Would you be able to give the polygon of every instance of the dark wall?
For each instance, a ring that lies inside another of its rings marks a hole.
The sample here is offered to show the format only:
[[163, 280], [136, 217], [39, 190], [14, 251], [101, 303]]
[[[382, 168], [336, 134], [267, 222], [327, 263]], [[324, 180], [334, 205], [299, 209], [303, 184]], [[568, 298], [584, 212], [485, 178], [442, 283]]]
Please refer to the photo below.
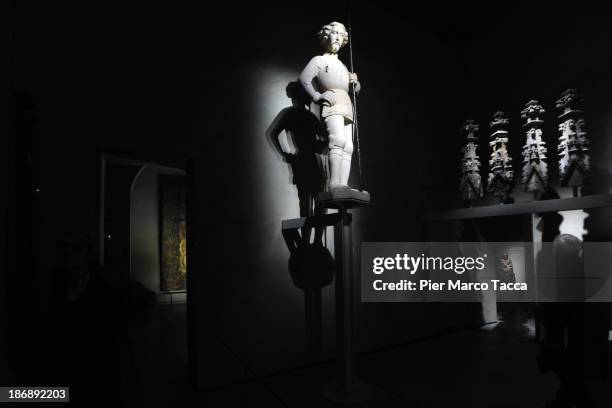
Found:
[[[520, 112], [530, 99], [537, 99], [545, 109], [543, 135], [548, 147], [551, 185], [558, 188], [558, 163], [556, 147], [560, 133], [558, 129], [560, 112], [555, 106], [555, 102], [566, 88], [576, 88], [584, 94], [586, 117], [592, 147], [591, 153], [594, 164], [601, 167], [606, 171], [612, 170], [611, 164], [612, 152], [610, 142], [612, 134], [612, 51], [610, 44], [612, 33], [608, 20], [612, 7], [608, 2], [584, 2], [574, 4], [571, 8], [550, 4], [518, 4], [511, 12], [512, 18], [506, 19], [466, 47], [464, 59], [468, 62], [470, 115], [481, 124], [480, 142], [482, 158], [488, 159], [491, 150], [486, 146], [491, 132], [488, 125], [495, 110], [505, 110], [511, 122], [510, 148], [514, 159], [515, 175], [520, 176], [521, 157], [520, 152], [525, 140], [525, 132], [521, 127], [524, 122], [520, 117]], [[571, 195], [571, 191], [563, 190], [559, 192], [564, 196]]]
[[[509, 150], [514, 161], [516, 187], [514, 195], [517, 201], [531, 200], [534, 196], [522, 192], [520, 185], [522, 159], [521, 152], [525, 139], [520, 113], [529, 99], [538, 99], [545, 109], [543, 135], [549, 150], [549, 170], [551, 185], [558, 189], [558, 163], [556, 151], [559, 135], [556, 102], [566, 88], [576, 88], [584, 94], [586, 118], [592, 145], [591, 153], [594, 164], [607, 172], [610, 168], [612, 153], [610, 142], [612, 131], [612, 101], [610, 97], [612, 84], [612, 52], [609, 45], [612, 35], [612, 30], [607, 20], [612, 7], [606, 2], [581, 2], [565, 8], [559, 5], [517, 1], [506, 4], [497, 4], [470, 15], [466, 11], [466, 25], [472, 27], [459, 42], [455, 42], [462, 86], [456, 111], [461, 119], [475, 119], [480, 126], [479, 154], [482, 162], [481, 175], [485, 180], [488, 171], [490, 124], [494, 111], [503, 110], [510, 120], [510, 137]], [[460, 120], [450, 134], [435, 139], [436, 158], [430, 165], [433, 200], [432, 206], [440, 208], [463, 207], [458, 192], [460, 149], [465, 143], [459, 131]], [[481, 204], [492, 204], [496, 202], [495, 197], [485, 197]], [[568, 189], [559, 189], [561, 196], [572, 195]], [[449, 31], [443, 36], [450, 39]]]
[[[126, 151], [159, 163], [178, 158], [192, 158], [194, 165], [196, 224], [189, 250], [194, 252], [193, 288], [197, 362], [200, 384], [236, 380], [248, 374], [224, 360], [214, 359], [215, 350], [207, 341], [212, 333], [226, 351], [260, 374], [305, 363], [303, 293], [293, 285], [287, 270], [288, 253], [280, 233], [280, 220], [298, 216], [297, 199], [286, 164], [275, 156], [265, 138], [265, 131], [280, 110], [290, 105], [284, 88], [320, 50], [315, 35], [322, 23], [344, 19], [344, 5], [328, 5], [324, 11], [278, 3], [221, 7], [213, 12], [203, 6], [112, 7], [106, 4], [18, 4], [18, 62], [22, 68], [17, 89], [37, 101], [37, 126], [41, 193], [37, 201], [36, 272], [32, 277], [45, 292], [54, 278], [54, 242], [75, 230], [95, 238], [98, 219], [98, 154], [102, 151]], [[371, 206], [355, 214], [355, 241], [417, 241], [424, 235], [420, 217], [428, 204], [421, 191], [433, 176], [428, 165], [443, 145], [434, 143], [441, 137], [454, 137], [461, 116], [456, 108], [461, 102], [462, 88], [455, 51], [430, 35], [403, 24], [402, 20], [368, 3], [355, 5], [353, 15], [355, 62], [363, 87], [359, 101], [361, 146], [365, 184], [373, 198]], [[359, 305], [358, 340], [360, 350], [395, 343], [457, 324], [458, 319], [451, 305]], [[333, 355], [333, 292], [330, 286], [323, 291], [324, 350], [319, 359]], [[35, 307], [26, 313], [35, 316]]]
[[[7, 298], [6, 294], [8, 270], [9, 264], [7, 254], [7, 243], [10, 230], [8, 219], [9, 197], [10, 190], [9, 185], [10, 181], [9, 170], [9, 146], [10, 131], [12, 124], [10, 119], [11, 103], [11, 75], [7, 75], [3, 82], [0, 106], [0, 123], [1, 127], [0, 136], [0, 198], [0, 227], [4, 233], [0, 235], [0, 382], [7, 383], [9, 376], [6, 352], [7, 348], [6, 327], [8, 317], [7, 308]], [[13, 12], [11, 3], [5, 1], [0, 8], [0, 26], [3, 27], [0, 43], [0, 49], [6, 61], [10, 61], [7, 68], [12, 72], [11, 60], [12, 56], [11, 36], [13, 23], [12, 16]]]

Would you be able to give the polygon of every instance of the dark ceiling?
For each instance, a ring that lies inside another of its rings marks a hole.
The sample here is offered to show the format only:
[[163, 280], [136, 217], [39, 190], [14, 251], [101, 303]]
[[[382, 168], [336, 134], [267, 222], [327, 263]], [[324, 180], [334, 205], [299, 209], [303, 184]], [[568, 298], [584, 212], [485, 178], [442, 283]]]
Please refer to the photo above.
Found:
[[516, 16], [520, 17], [521, 13], [541, 12], [542, 4], [518, 0], [512, 1], [505, 0], [491, 1], [484, 4], [465, 2], [450, 2], [428, 1], [410, 3], [385, 0], [373, 0], [373, 2], [390, 13], [401, 17], [408, 24], [418, 26], [423, 30], [434, 34], [440, 38], [453, 43], [469, 41], [490, 31], [496, 26]]

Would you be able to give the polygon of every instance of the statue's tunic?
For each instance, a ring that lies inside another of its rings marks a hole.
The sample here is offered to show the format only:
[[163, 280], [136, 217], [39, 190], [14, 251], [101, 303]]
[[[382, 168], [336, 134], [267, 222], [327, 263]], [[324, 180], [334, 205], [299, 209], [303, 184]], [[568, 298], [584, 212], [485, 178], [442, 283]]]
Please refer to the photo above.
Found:
[[336, 102], [334, 106], [322, 105], [321, 117], [323, 118], [333, 115], [341, 115], [351, 124], [353, 120], [353, 109], [351, 100], [349, 94], [349, 72], [347, 68], [337, 57], [329, 55], [314, 56], [300, 75], [300, 81], [312, 97], [315, 90], [322, 94], [327, 91], [334, 91]]

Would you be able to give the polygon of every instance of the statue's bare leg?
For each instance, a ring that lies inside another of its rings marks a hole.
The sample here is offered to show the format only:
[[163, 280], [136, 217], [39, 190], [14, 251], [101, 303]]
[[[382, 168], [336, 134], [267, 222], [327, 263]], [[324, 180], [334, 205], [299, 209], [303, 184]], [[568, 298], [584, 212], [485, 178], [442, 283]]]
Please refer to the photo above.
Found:
[[329, 170], [330, 174], [329, 179], [329, 186], [330, 190], [340, 187], [346, 186], [347, 185], [342, 183], [342, 171], [345, 147], [347, 141], [345, 133], [344, 117], [341, 115], [333, 115], [325, 118], [325, 122], [329, 137]]
[[341, 184], [348, 185], [349, 178], [351, 169], [351, 160], [353, 151], [352, 130], [352, 124], [347, 124], [344, 128], [345, 139], [345, 143], [343, 153], [343, 158], [341, 172]]

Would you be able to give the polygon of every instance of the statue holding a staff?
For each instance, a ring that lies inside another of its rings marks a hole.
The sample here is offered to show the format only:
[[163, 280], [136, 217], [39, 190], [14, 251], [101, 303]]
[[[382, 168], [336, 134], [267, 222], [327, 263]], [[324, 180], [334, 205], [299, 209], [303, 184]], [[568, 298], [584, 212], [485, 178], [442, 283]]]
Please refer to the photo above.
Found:
[[319, 40], [325, 51], [322, 55], [315, 56], [310, 61], [299, 76], [299, 81], [314, 102], [321, 105], [321, 119], [324, 123], [329, 136], [329, 191], [333, 192], [340, 189], [350, 189], [348, 182], [351, 169], [351, 162], [353, 150], [353, 126], [355, 122], [355, 115], [353, 103], [349, 94], [352, 85], [354, 93], [358, 93], [361, 87], [356, 74], [349, 71], [338, 57], [339, 50], [349, 43], [349, 34], [344, 25], [338, 22], [332, 22], [322, 27], [318, 34]]

